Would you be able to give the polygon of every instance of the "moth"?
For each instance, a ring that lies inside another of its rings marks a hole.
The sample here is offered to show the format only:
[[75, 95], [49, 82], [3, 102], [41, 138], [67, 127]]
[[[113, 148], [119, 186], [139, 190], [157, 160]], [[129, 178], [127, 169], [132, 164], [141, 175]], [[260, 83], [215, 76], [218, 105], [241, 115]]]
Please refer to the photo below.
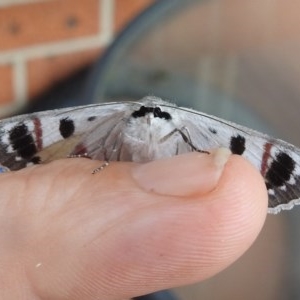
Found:
[[290, 209], [296, 204], [300, 204], [300, 149], [288, 143], [234, 123], [190, 109], [180, 107], [152, 96], [148, 96], [137, 102], [115, 102], [60, 109], [12, 117], [0, 121], [0, 172], [14, 171], [35, 164], [45, 163], [58, 159], [73, 156], [85, 156], [93, 159], [107, 161], [124, 161], [145, 162], [193, 151], [207, 151], [214, 148], [223, 147], [229, 148], [233, 154], [242, 155], [256, 167], [264, 178], [269, 197], [269, 213], [277, 213], [284, 209]]

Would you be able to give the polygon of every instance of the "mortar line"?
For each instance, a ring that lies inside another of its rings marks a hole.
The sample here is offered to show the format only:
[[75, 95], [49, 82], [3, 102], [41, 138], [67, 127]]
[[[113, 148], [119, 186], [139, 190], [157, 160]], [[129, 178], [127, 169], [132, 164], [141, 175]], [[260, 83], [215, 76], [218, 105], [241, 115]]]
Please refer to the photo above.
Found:
[[13, 65], [13, 80], [14, 100], [14, 104], [18, 103], [18, 105], [22, 105], [26, 103], [27, 97], [27, 79], [26, 62], [20, 57], [16, 57], [14, 62]]
[[78, 52], [89, 49], [98, 47], [105, 46], [110, 42], [110, 38], [106, 32], [97, 35], [92, 37], [84, 38], [71, 39], [66, 41], [45, 44], [21, 48], [0, 52], [0, 64], [10, 63], [13, 62], [16, 56], [21, 58], [25, 60], [54, 55]]
[[114, 14], [115, 4], [113, 0], [98, 0], [100, 1], [99, 6], [99, 17], [100, 15], [99, 30], [101, 33], [101, 29], [105, 35], [106, 34], [109, 41], [109, 42], [112, 40], [114, 31], [113, 33], [114, 27], [113, 29], [114, 21]]
[[16, 5], [25, 4], [32, 4], [36, 3], [50, 1], [48, 0], [1, 0], [0, 4], [0, 8], [3, 7], [8, 7]]

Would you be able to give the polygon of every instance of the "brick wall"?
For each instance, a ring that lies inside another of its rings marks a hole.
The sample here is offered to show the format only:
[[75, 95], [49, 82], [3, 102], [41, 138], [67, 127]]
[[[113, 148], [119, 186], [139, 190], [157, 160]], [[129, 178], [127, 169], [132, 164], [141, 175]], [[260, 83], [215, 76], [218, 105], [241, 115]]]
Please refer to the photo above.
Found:
[[116, 33], [120, 30], [133, 18], [155, 0], [16, 0], [0, 0], [0, 115], [6, 115], [25, 105], [31, 99], [39, 95], [58, 81], [63, 79], [97, 59], [101, 53], [113, 39]]

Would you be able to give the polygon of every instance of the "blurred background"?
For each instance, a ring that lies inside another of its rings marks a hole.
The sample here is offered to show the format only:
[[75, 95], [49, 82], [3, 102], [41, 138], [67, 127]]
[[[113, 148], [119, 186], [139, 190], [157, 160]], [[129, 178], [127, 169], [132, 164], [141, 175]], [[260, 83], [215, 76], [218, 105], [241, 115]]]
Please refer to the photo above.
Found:
[[[160, 0], [0, 0], [0, 116], [4, 117], [19, 113], [97, 102], [138, 99], [146, 95], [156, 95], [185, 106], [191, 107], [268, 133], [300, 146], [299, 130], [300, 94], [300, 0]], [[249, 251], [237, 262], [214, 278], [190, 286], [174, 289], [171, 293], [179, 300], [210, 299], [251, 299], [265, 300], [300, 299], [300, 209], [296, 208], [292, 211], [269, 217], [258, 239]], [[167, 294], [162, 295], [152, 299], [169, 299]]]
[[[64, 80], [69, 79], [72, 83], [79, 75], [81, 83], [84, 76], [81, 76], [91, 64], [97, 60], [126, 24], [154, 1], [148, 0], [35, 0], [0, 0], [0, 112], [1, 116], [13, 113], [28, 105], [45, 98], [47, 94], [55, 88], [63, 90]], [[72, 93], [66, 93], [66, 97], [73, 98]], [[55, 100], [50, 97], [46, 102]]]

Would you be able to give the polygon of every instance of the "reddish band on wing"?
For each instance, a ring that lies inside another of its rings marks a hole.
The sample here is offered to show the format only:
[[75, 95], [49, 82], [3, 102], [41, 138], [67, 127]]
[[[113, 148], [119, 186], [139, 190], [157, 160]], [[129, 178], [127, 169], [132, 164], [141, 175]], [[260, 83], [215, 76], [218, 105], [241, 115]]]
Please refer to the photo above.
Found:
[[273, 144], [268, 142], [264, 144], [264, 152], [262, 158], [261, 168], [261, 172], [262, 176], [266, 176], [265, 175], [267, 171], [267, 167], [268, 167], [267, 163], [270, 157], [271, 149], [273, 145]]
[[41, 151], [43, 148], [42, 134], [43, 134], [41, 123], [40, 119], [38, 118], [34, 118], [33, 120], [34, 126], [34, 130], [36, 138], [36, 146], [38, 151]]

